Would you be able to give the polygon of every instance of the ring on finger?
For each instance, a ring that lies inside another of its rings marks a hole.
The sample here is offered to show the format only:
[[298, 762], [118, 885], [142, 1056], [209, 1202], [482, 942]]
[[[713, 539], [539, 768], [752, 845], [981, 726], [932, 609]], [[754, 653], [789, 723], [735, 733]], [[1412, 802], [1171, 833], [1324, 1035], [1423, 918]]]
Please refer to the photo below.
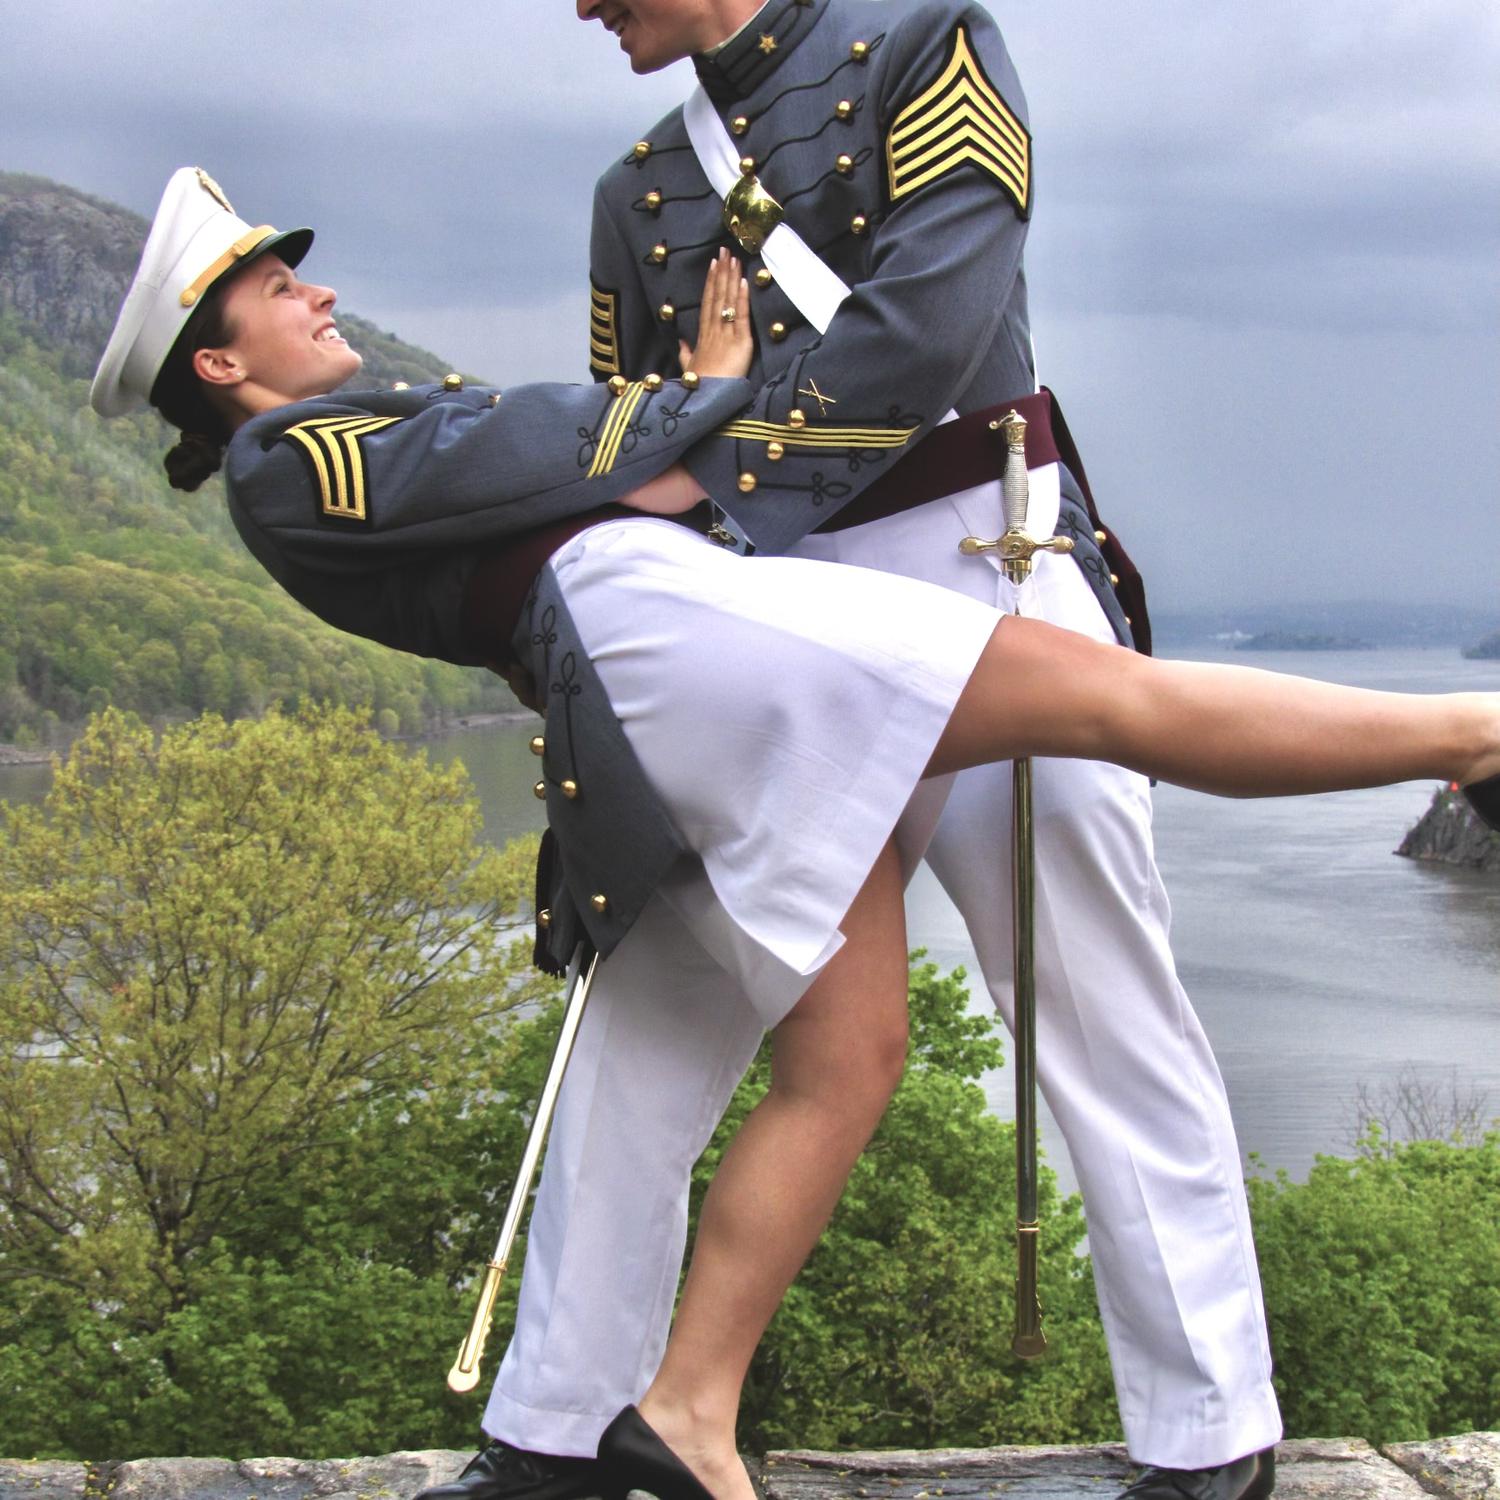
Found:
[[732, 324], [736, 319], [736, 309], [731, 306], [726, 306], [721, 309], [720, 314], [721, 321], [726, 324]]

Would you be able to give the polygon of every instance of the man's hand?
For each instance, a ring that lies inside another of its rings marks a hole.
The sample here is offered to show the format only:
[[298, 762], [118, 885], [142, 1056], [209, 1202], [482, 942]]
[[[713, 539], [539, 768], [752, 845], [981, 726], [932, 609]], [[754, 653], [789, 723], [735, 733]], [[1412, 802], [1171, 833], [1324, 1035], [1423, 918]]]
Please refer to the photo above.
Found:
[[663, 515], [680, 514], [690, 510], [705, 498], [703, 489], [681, 464], [673, 466], [619, 498], [619, 504], [650, 514]]

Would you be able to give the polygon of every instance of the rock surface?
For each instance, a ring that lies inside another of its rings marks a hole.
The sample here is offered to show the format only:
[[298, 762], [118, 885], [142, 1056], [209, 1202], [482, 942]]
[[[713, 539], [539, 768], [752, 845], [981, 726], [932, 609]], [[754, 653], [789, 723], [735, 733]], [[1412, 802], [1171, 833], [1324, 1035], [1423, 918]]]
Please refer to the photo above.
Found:
[[[1131, 1468], [1122, 1445], [1072, 1447], [1008, 1447], [988, 1449], [846, 1452], [787, 1451], [767, 1455], [760, 1473], [767, 1500], [999, 1500], [1113, 1500], [1129, 1479]], [[238, 1461], [196, 1458], [149, 1460], [94, 1465], [0, 1460], [0, 1500], [409, 1500], [419, 1489], [454, 1478], [469, 1458], [467, 1451], [427, 1450], [343, 1460], [258, 1459]], [[1500, 1500], [1500, 1433], [1474, 1433], [1442, 1439], [1390, 1445], [1381, 1452], [1356, 1439], [1298, 1440], [1279, 1444], [1276, 1495], [1281, 1500]]]
[[1439, 788], [1428, 809], [1406, 835], [1395, 852], [1406, 857], [1500, 874], [1500, 836], [1483, 825], [1461, 794], [1449, 788]]
[[1427, 1441], [1388, 1445], [1386, 1450], [1395, 1462], [1420, 1480], [1430, 1493], [1460, 1500], [1500, 1500], [1500, 1432], [1482, 1432]]

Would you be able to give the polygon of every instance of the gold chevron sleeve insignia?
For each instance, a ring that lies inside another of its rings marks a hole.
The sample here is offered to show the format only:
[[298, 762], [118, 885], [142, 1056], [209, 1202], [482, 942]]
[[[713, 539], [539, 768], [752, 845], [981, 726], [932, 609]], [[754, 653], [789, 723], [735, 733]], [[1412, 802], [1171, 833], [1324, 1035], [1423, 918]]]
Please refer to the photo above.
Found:
[[906, 444], [919, 427], [899, 428], [875, 428], [844, 426], [794, 426], [750, 419], [738, 419], [717, 429], [718, 436], [761, 442], [776, 442], [783, 446], [816, 449], [848, 449], [897, 448]]
[[952, 51], [937, 78], [897, 114], [886, 140], [890, 198], [894, 202], [942, 176], [970, 163], [996, 179], [1012, 198], [1023, 218], [1029, 215], [1031, 157], [1029, 133], [989, 81], [972, 49], [964, 26], [955, 28]]
[[592, 464], [588, 472], [587, 478], [599, 477], [612, 471], [625, 435], [629, 430], [632, 417], [644, 394], [645, 386], [640, 382], [631, 382], [613, 399], [604, 422]]
[[281, 437], [301, 450], [321, 491], [321, 513], [327, 517], [359, 521], [369, 521], [368, 488], [360, 440], [371, 433], [399, 422], [401, 417], [329, 417], [309, 419], [287, 429]]
[[600, 289], [591, 282], [590, 297], [590, 368], [607, 375], [620, 373], [619, 345], [617, 319], [617, 294]]

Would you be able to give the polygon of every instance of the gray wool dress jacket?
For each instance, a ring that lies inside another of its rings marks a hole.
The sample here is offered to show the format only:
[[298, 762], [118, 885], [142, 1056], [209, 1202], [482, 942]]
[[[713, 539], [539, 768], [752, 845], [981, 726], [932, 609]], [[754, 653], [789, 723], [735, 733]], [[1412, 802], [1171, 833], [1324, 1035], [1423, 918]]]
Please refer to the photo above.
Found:
[[[741, 252], [750, 282], [756, 346], [750, 409], [717, 440], [696, 445], [683, 458], [741, 545], [782, 552], [844, 508], [897, 460], [921, 464], [923, 441], [951, 409], [963, 414], [1010, 402], [1035, 389], [1023, 253], [1036, 188], [1028, 110], [1016, 71], [990, 12], [971, 0], [770, 0], [743, 30], [713, 54], [694, 58], [697, 78], [742, 160], [803, 240], [851, 290], [825, 334], [810, 324], [761, 257], [735, 245], [677, 107], [620, 152], [596, 185], [591, 242], [589, 360], [597, 380], [675, 369], [678, 339], [696, 342], [704, 267], [721, 243]], [[1123, 644], [1132, 632], [1076, 477], [1065, 471], [1059, 532], [1074, 538], [1074, 556]]]
[[751, 389], [743, 380], [617, 382], [616, 387], [536, 384], [499, 391], [450, 380], [443, 385], [333, 395], [283, 407], [245, 423], [228, 446], [226, 473], [230, 514], [247, 547], [288, 592], [327, 623], [398, 649], [469, 665], [512, 657], [530, 671], [546, 709], [543, 779], [551, 834], [539, 873], [539, 960], [561, 968], [585, 936], [602, 955], [611, 952], [684, 846], [661, 799], [640, 769], [572, 622], [552, 569], [543, 565], [528, 592], [512, 642], [477, 643], [466, 637], [462, 611], [466, 587], [483, 560], [552, 523], [586, 516], [657, 474], [744, 409]]

